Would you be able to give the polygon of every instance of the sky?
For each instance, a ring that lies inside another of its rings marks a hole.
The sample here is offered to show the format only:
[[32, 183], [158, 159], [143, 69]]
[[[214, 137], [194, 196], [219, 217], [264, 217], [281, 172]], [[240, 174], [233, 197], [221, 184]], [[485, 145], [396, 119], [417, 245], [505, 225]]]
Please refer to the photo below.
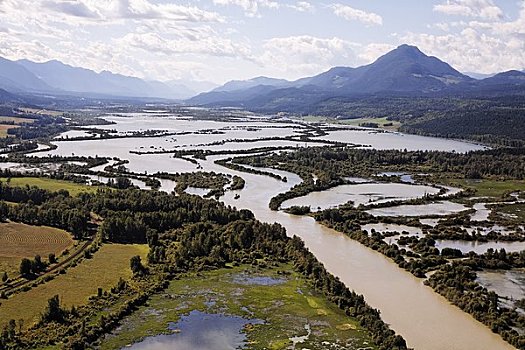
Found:
[[514, 69], [525, 70], [525, 0], [329, 0], [323, 1], [275, 0], [191, 0], [179, 1], [157, 0], [0, 0], [0, 56], [13, 60], [24, 58], [39, 62], [56, 59], [68, 64], [100, 71], [104, 70], [154, 80], [212, 81], [218, 85], [230, 80], [267, 76], [292, 80], [321, 73], [334, 66], [358, 66], [370, 63], [393, 48], [405, 43], [418, 46], [424, 53], [440, 58], [462, 72], [493, 73]]

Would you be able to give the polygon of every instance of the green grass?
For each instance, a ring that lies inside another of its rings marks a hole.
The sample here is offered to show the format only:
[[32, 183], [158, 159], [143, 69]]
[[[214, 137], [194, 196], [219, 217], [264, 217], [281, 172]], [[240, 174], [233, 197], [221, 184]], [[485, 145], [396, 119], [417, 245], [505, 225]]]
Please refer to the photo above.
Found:
[[[82, 192], [95, 192], [97, 188], [90, 186], [67, 181], [51, 179], [47, 178], [27, 177], [13, 177], [15, 178], [10, 178], [9, 182], [10, 186], [16, 186], [23, 187], [27, 185], [31, 186], [35, 186], [43, 189], [51, 191], [66, 190], [71, 194], [69, 195], [75, 196]], [[0, 178], [0, 182], [7, 182], [8, 178]]]
[[[387, 118], [357, 118], [355, 119], [351, 119], [337, 120], [337, 123], [342, 124], [356, 126], [362, 125], [360, 124], [365, 123], [375, 123], [379, 125], [379, 127], [390, 129], [395, 129], [397, 130], [401, 124], [400, 122], [387, 120]], [[390, 124], [391, 122], [392, 126], [385, 127], [384, 125], [386, 124]]]
[[[397, 121], [391, 121], [384, 117], [382, 118], [366, 118], [344, 119], [336, 119], [328, 117], [320, 116], [305, 116], [300, 118], [304, 121], [311, 122], [327, 123], [347, 125], [352, 126], [359, 126], [364, 123], [374, 123], [378, 124], [379, 128], [390, 130], [398, 130], [401, 125], [401, 123]], [[393, 124], [390, 126], [385, 126], [385, 124], [389, 124]]]
[[446, 179], [442, 181], [447, 185], [454, 186], [458, 186], [466, 188], [470, 188], [476, 190], [475, 196], [486, 197], [491, 197], [496, 198], [501, 197], [504, 193], [521, 191], [525, 191], [525, 181], [516, 180], [512, 180], [500, 181], [483, 179], [483, 180], [455, 179]]
[[53, 280], [24, 292], [15, 295], [6, 300], [1, 300], [0, 311], [0, 327], [4, 325], [11, 319], [23, 319], [26, 326], [30, 326], [39, 316], [46, 306], [49, 299], [58, 293], [62, 305], [68, 307], [85, 304], [90, 296], [95, 295], [99, 287], [108, 290], [117, 284], [119, 278], [128, 278], [132, 275], [129, 265], [130, 258], [135, 255], [141, 255], [144, 262], [149, 248], [145, 245], [131, 245], [105, 244], [94, 254], [93, 258], [84, 260], [77, 266], [68, 269], [66, 274], [56, 276]]
[[[148, 336], [167, 333], [168, 322], [176, 322], [182, 316], [194, 310], [210, 313], [218, 313], [262, 320], [265, 323], [246, 327], [245, 332], [251, 349], [289, 349], [292, 344], [290, 337], [306, 335], [304, 325], [309, 324], [313, 331], [308, 340], [298, 345], [298, 348], [317, 349], [331, 349], [335, 348], [354, 349], [362, 348], [375, 349], [371, 340], [355, 319], [350, 318], [322, 295], [314, 291], [303, 277], [294, 272], [290, 265], [282, 265], [278, 268], [259, 269], [249, 266], [244, 266], [188, 275], [172, 282], [166, 291], [153, 297], [148, 301], [148, 305], [141, 308], [122, 322], [122, 326], [113, 334], [105, 337], [100, 349], [119, 349]], [[257, 285], [239, 281], [239, 276], [265, 276], [283, 279], [283, 283], [276, 285]], [[286, 276], [278, 274], [278, 270], [287, 272]]]
[[502, 213], [505, 215], [510, 215], [510, 217], [508, 218], [515, 219], [521, 223], [525, 222], [525, 204], [521, 203], [520, 204], [516, 204], [506, 205], [502, 207], [497, 210], [497, 214]]

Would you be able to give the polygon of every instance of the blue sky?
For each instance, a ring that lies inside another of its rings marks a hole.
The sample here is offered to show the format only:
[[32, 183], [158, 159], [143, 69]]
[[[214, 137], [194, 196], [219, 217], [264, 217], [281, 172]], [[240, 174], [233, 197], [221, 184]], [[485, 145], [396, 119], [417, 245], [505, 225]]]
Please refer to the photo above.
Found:
[[290, 79], [317, 74], [334, 66], [356, 66], [369, 63], [402, 43], [415, 44], [427, 54], [439, 57], [463, 72], [492, 73], [507, 70], [525, 68], [525, 0], [336, 0], [332, 1], [268, 0], [188, 0], [184, 1], [144, 0], [0, 0], [0, 55], [10, 59], [26, 58], [37, 61], [56, 59], [72, 65], [160, 80], [202, 80], [223, 83], [232, 79], [245, 79], [261, 75]]

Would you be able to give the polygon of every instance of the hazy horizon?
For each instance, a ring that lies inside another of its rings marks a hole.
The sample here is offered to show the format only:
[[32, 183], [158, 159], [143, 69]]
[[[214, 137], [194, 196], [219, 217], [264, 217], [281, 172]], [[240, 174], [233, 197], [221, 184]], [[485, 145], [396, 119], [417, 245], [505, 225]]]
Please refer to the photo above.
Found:
[[461, 0], [435, 0], [427, 2], [404, 0], [400, 2], [338, 1], [331, 2], [252, 0], [195, 0], [185, 2], [142, 0], [78, 0], [74, 1], [52, 0], [40, 1], [16, 0], [0, 0], [0, 56], [13, 60], [26, 59], [38, 62], [57, 60], [69, 65], [100, 71], [104, 70], [151, 80], [210, 81], [218, 85], [230, 80], [242, 80], [263, 76], [292, 80], [321, 73], [334, 66], [354, 67], [370, 63], [387, 52], [404, 43], [417, 46], [426, 54], [440, 58], [464, 73], [494, 73], [514, 69], [525, 69], [525, 1]]

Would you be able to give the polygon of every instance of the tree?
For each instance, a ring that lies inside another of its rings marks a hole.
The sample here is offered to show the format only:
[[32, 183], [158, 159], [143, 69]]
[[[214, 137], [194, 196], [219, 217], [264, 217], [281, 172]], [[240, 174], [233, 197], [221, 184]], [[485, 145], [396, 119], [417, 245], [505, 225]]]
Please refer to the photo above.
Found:
[[30, 275], [32, 267], [32, 264], [30, 260], [26, 258], [23, 258], [20, 265], [20, 273], [21, 275], [26, 277]]
[[60, 296], [56, 295], [54, 296], [48, 300], [48, 305], [46, 309], [42, 315], [42, 321], [45, 322], [59, 322], [63, 321], [64, 316], [64, 312], [62, 309], [61, 310], [59, 297]]
[[130, 260], [130, 267], [134, 275], [142, 274], [144, 271], [144, 266], [143, 266], [141, 261], [141, 257], [137, 255], [138, 256], [133, 256]]
[[33, 273], [37, 274], [38, 273], [42, 271], [44, 267], [44, 265], [43, 263], [40, 255], [36, 255], [33, 261], [31, 262], [32, 266], [31, 268]]
[[4, 283], [8, 280], [8, 276], [6, 272], [4, 272], [2, 276], [2, 282], [4, 282]]
[[57, 262], [57, 261], [56, 257], [54, 253], [50, 253], [48, 256], [48, 260], [50, 264], [53, 264]]

